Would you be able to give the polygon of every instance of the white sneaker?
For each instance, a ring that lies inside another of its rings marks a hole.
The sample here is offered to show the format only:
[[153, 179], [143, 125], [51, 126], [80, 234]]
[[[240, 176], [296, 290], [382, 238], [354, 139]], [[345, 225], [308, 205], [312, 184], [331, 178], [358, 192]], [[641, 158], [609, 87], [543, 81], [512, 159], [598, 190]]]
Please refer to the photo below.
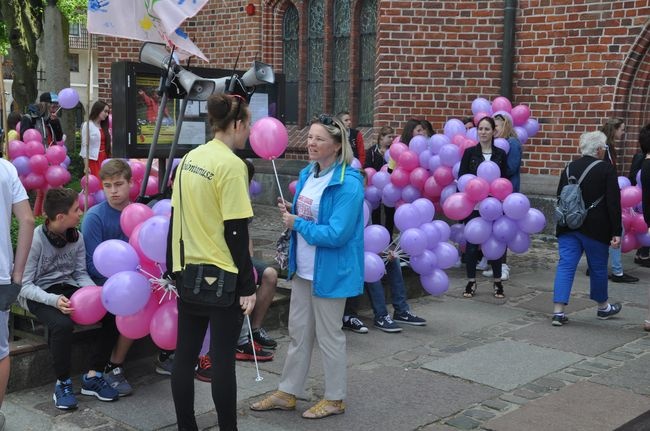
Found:
[[509, 266], [506, 264], [502, 264], [502, 273], [501, 280], [508, 280], [509, 278]]
[[491, 269], [489, 269], [482, 272], [482, 275], [489, 278], [493, 277], [493, 270]]
[[484, 257], [477, 263], [476, 268], [478, 270], [484, 271], [488, 269], [488, 265], [486, 257]]

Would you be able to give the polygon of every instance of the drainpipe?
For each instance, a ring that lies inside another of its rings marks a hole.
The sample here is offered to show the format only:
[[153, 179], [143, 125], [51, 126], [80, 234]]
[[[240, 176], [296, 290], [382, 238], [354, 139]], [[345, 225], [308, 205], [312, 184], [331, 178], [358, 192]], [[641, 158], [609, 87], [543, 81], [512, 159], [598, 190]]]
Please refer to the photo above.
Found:
[[504, 10], [504, 32], [503, 39], [502, 62], [502, 70], [500, 94], [512, 101], [512, 87], [514, 68], [514, 53], [515, 31], [515, 22], [517, 6], [517, 0], [506, 0]]

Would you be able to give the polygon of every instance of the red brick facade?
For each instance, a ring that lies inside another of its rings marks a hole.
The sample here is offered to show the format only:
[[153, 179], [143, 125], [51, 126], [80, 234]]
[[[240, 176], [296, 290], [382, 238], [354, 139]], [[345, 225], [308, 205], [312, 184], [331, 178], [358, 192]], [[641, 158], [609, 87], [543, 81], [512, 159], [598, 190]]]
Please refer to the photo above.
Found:
[[[648, 84], [650, 69], [650, 2], [646, 0], [519, 0], [516, 17], [513, 104], [527, 104], [541, 124], [540, 133], [526, 144], [522, 171], [527, 174], [556, 176], [565, 163], [576, 156], [579, 134], [598, 128], [608, 116], [619, 116], [626, 120], [628, 131], [622, 151], [625, 170], [637, 148], [636, 140], [638, 128], [650, 120]], [[374, 126], [390, 125], [398, 129], [410, 117], [426, 118], [439, 130], [447, 118], [469, 115], [473, 98], [480, 96], [492, 99], [500, 94], [504, 1], [464, 1], [460, 0], [434, 1], [378, 0]], [[248, 1], [214, 1], [190, 22], [186, 30], [212, 62], [209, 67], [230, 68], [241, 45], [240, 65], [248, 65], [256, 56], [282, 72], [282, 17], [290, 1], [299, 12], [301, 38], [306, 36], [307, 0], [253, 0], [257, 10], [254, 16], [247, 16], [244, 9]], [[140, 43], [120, 39], [104, 38], [99, 44], [99, 83], [105, 98], [110, 88], [110, 62], [118, 60], [136, 60]], [[360, 74], [354, 58], [358, 50], [358, 18], [362, 0], [352, 0], [351, 77]], [[287, 157], [303, 158], [304, 128], [290, 126], [291, 142]], [[300, 126], [306, 123], [306, 84], [301, 83], [299, 89]], [[358, 96], [353, 78], [350, 87], [350, 106], [355, 106]], [[300, 64], [306, 64], [306, 43], [301, 43], [299, 52]], [[332, 0], [324, 0], [326, 16], [332, 13]], [[325, 82], [331, 81], [331, 68], [325, 63]], [[326, 97], [324, 111], [331, 110], [331, 101]], [[301, 82], [305, 81], [306, 71], [301, 70]], [[324, 93], [332, 89], [326, 84]], [[371, 130], [366, 141], [371, 142]]]

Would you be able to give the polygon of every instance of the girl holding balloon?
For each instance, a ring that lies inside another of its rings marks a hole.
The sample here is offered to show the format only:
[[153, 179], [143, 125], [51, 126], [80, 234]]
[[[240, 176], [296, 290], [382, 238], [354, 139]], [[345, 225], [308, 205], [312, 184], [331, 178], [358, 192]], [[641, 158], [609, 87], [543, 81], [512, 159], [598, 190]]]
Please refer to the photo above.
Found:
[[111, 147], [111, 136], [109, 132], [109, 123], [108, 119], [110, 112], [110, 108], [106, 102], [99, 100], [92, 105], [89, 115], [89, 121], [82, 124], [81, 129], [82, 142], [80, 152], [80, 154], [84, 159], [85, 172], [89, 172], [99, 178], [99, 172], [102, 163], [106, 158], [110, 157]]
[[[469, 174], [477, 175], [481, 164], [487, 160], [493, 163], [485, 166], [491, 167], [495, 165], [494, 170], [499, 172], [488, 172], [493, 177], [505, 177], [507, 168], [507, 156], [505, 151], [495, 146], [494, 141], [496, 130], [495, 120], [487, 116], [478, 121], [477, 130], [479, 142], [476, 146], [466, 149], [461, 160], [458, 176]], [[476, 279], [476, 267], [479, 251], [479, 245], [467, 242], [466, 251], [466, 272], [468, 280], [463, 297], [470, 298], [474, 296], [477, 288]], [[502, 265], [501, 258], [489, 261], [493, 270], [494, 284], [494, 297], [499, 298], [505, 297], [501, 280], [502, 272]], [[475, 209], [470, 216], [466, 219], [465, 223], [474, 218], [479, 217], [479, 212]]]

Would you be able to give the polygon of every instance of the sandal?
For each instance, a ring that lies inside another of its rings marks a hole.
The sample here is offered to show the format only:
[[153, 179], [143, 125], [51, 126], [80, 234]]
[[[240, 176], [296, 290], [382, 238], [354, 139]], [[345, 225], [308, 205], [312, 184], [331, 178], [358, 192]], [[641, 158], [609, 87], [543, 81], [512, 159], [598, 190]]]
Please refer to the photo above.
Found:
[[296, 396], [282, 391], [278, 390], [262, 400], [250, 405], [250, 409], [256, 411], [266, 411], [275, 409], [284, 410], [295, 410], [296, 406]]
[[503, 286], [501, 281], [497, 281], [495, 282], [494, 283], [494, 297], [500, 299], [505, 298]]
[[463, 297], [467, 298], [471, 298], [475, 295], [477, 288], [477, 286], [476, 281], [469, 281], [466, 286], [465, 288], [465, 292], [463, 293]]
[[303, 418], [312, 419], [318, 419], [327, 417], [333, 415], [337, 415], [341, 414], [345, 412], [345, 405], [343, 400], [329, 400], [323, 399], [303, 413], [302, 416]]

